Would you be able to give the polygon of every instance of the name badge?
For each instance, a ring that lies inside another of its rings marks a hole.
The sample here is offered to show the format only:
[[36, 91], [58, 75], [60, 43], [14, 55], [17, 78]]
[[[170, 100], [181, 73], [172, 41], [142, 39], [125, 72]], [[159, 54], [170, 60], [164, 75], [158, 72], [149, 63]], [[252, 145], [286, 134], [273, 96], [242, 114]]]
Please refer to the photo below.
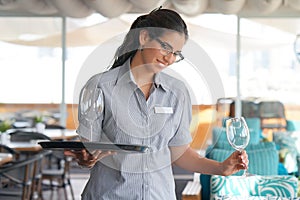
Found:
[[165, 113], [172, 114], [173, 112], [173, 108], [171, 107], [155, 107], [154, 109], [156, 114], [157, 113]]

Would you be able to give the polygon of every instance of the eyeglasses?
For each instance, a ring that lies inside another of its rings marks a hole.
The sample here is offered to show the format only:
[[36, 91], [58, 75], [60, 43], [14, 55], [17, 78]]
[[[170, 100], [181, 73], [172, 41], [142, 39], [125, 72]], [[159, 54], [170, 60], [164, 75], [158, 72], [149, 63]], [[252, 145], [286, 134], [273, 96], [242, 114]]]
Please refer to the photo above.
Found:
[[167, 43], [162, 41], [158, 38], [155, 38], [155, 39], [161, 46], [160, 52], [163, 56], [167, 56], [171, 54], [172, 53], [175, 57], [175, 61], [173, 62], [178, 62], [184, 59], [184, 57], [180, 51], [173, 52], [173, 47]]

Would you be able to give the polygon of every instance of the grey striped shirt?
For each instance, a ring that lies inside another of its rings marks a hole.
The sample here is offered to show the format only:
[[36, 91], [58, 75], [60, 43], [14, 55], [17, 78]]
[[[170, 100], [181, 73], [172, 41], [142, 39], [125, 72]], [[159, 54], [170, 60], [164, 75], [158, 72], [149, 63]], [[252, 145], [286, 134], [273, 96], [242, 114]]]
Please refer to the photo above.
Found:
[[[191, 119], [191, 103], [188, 91], [182, 82], [162, 72], [158, 74], [156, 74], [149, 98], [146, 100], [142, 92], [136, 85], [130, 70], [129, 60], [124, 65], [115, 69], [93, 76], [84, 87], [97, 87], [101, 88], [104, 94], [105, 104], [104, 112], [101, 116], [93, 125], [93, 140], [98, 141], [118, 143], [147, 145], [151, 149], [146, 153], [137, 153], [131, 154], [121, 153], [101, 159], [91, 170], [90, 178], [82, 194], [82, 199], [93, 200], [128, 200], [132, 199], [141, 200], [161, 200], [163, 199], [172, 200], [176, 199], [175, 192], [175, 187], [171, 164], [170, 146], [178, 146], [187, 144], [191, 142], [191, 137], [189, 131], [189, 127]], [[88, 121], [81, 115], [79, 110], [79, 122], [78, 133], [85, 138], [89, 138], [90, 128]]]

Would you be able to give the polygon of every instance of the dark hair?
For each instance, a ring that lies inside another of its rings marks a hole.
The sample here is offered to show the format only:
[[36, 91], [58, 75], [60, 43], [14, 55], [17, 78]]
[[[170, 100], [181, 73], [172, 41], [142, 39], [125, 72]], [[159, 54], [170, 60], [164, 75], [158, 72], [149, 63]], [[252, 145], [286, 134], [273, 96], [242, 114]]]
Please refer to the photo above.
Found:
[[159, 8], [152, 11], [148, 14], [140, 16], [135, 20], [131, 26], [129, 31], [125, 37], [124, 41], [115, 53], [114, 62], [111, 68], [112, 69], [122, 65], [126, 60], [135, 55], [140, 45], [139, 42], [139, 34], [141, 30], [147, 30], [151, 38], [156, 38], [160, 36], [167, 30], [171, 30], [176, 31], [185, 35], [186, 41], [188, 38], [188, 34], [187, 27], [185, 23], [178, 13], [172, 10], [168, 9], [161, 9]]

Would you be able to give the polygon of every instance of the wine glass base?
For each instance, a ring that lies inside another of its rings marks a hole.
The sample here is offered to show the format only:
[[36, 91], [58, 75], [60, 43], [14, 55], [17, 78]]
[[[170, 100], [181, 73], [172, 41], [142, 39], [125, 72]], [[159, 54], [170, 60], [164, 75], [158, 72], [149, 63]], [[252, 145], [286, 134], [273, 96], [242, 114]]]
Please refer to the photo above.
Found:
[[247, 171], [249, 170], [244, 170], [243, 174], [239, 177], [251, 177], [256, 176], [256, 174], [252, 174]]
[[241, 176], [248, 177], [256, 176], [256, 174], [253, 174], [246, 172], [248, 173], [246, 173]]

